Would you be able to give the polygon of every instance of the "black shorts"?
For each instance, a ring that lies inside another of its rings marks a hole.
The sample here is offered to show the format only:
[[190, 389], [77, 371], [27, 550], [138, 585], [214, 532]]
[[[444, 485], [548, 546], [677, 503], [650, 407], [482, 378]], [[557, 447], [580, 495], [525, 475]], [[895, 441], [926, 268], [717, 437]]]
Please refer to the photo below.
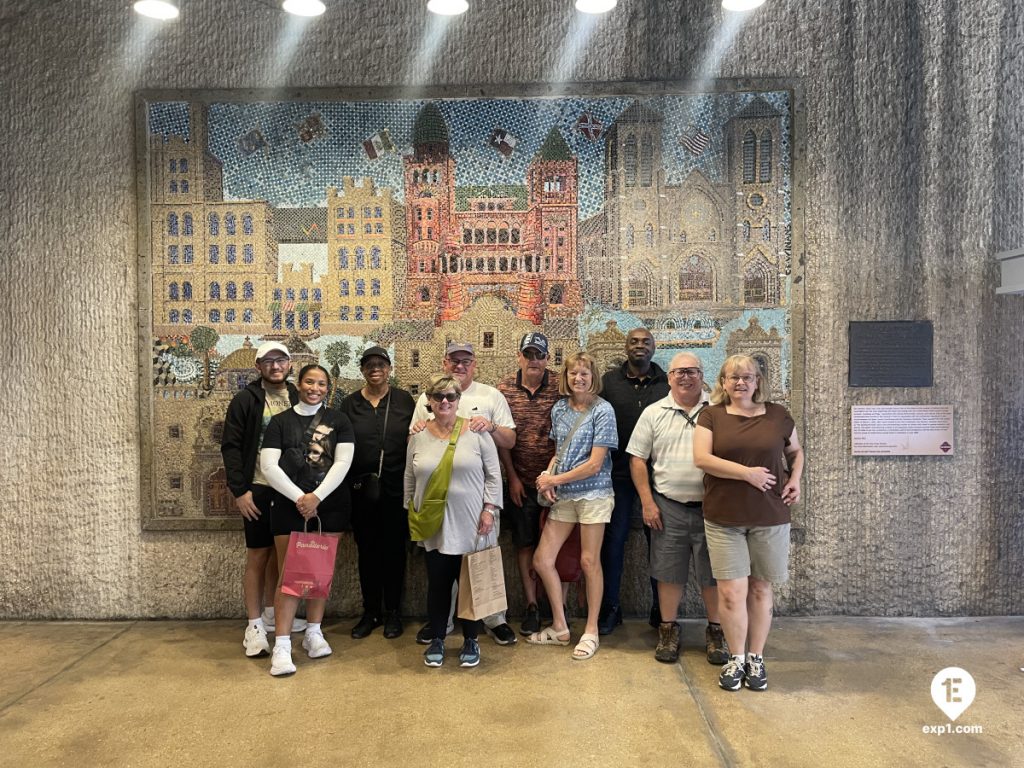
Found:
[[[275, 493], [272, 521], [273, 536], [287, 536], [293, 531], [302, 531], [317, 532], [317, 518], [311, 518], [308, 525], [297, 509], [294, 503], [280, 494]], [[318, 506], [318, 517], [320, 521], [320, 531], [324, 533], [336, 533], [351, 530], [351, 515], [348, 505], [330, 504], [328, 498]], [[342, 493], [342, 486], [334, 492]]]
[[533, 547], [537, 546], [540, 537], [539, 526], [541, 508], [537, 501], [537, 490], [524, 485], [524, 502], [522, 507], [514, 506], [506, 486], [504, 490], [505, 507], [502, 511], [502, 528], [511, 531], [513, 542], [517, 549]]
[[260, 511], [260, 516], [254, 521], [243, 518], [246, 547], [252, 549], [268, 548], [274, 546], [272, 527], [272, 515], [273, 499], [277, 495], [273, 489], [268, 486], [260, 485], [252, 485], [253, 502]]

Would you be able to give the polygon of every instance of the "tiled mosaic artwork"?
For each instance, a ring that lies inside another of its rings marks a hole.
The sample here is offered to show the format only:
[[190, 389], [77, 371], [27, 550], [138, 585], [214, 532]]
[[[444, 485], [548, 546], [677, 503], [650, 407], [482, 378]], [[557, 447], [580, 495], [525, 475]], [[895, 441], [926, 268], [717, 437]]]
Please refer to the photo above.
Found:
[[293, 351], [294, 369], [318, 360], [334, 372], [334, 401], [361, 383], [356, 364], [359, 350], [373, 342], [391, 349], [398, 384], [416, 392], [438, 368], [447, 339], [465, 339], [477, 346], [478, 378], [492, 383], [515, 367], [515, 347], [523, 332], [540, 328], [552, 340], [553, 364], [582, 347], [610, 366], [622, 361], [625, 332], [641, 324], [650, 328], [658, 341], [657, 361], [664, 366], [680, 349], [696, 352], [710, 373], [735, 351], [753, 354], [765, 368], [775, 399], [788, 400], [792, 383], [792, 242], [791, 93], [782, 90], [638, 96], [288, 102], [146, 101], [148, 198], [139, 205], [151, 233], [148, 282], [151, 286], [151, 325], [142, 331], [152, 354], [152, 427], [147, 439], [152, 528], [215, 528], [238, 524], [219, 458], [219, 436], [227, 403], [255, 374], [255, 348], [266, 339], [281, 340]]

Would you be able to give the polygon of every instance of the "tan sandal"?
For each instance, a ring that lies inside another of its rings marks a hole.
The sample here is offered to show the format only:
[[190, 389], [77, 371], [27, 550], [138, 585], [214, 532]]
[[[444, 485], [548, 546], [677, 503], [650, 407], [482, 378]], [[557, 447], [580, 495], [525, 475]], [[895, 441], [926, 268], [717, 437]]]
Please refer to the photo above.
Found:
[[586, 660], [592, 658], [599, 648], [600, 643], [597, 635], [590, 633], [584, 633], [581, 637], [573, 652], [572, 658], [575, 660]]
[[549, 626], [536, 633], [533, 633], [526, 638], [527, 642], [532, 644], [568, 646], [572, 634], [568, 628], [558, 633], [553, 627]]

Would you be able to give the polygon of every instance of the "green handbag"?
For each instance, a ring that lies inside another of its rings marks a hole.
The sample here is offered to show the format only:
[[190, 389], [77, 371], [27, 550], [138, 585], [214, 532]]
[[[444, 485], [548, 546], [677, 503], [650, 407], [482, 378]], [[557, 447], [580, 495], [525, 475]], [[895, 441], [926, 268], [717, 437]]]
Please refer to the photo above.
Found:
[[462, 429], [463, 418], [459, 417], [455, 422], [447, 449], [427, 482], [419, 510], [414, 507], [414, 499], [410, 499], [408, 511], [408, 520], [411, 539], [415, 541], [423, 541], [435, 535], [442, 526], [448, 490], [452, 473], [455, 448]]

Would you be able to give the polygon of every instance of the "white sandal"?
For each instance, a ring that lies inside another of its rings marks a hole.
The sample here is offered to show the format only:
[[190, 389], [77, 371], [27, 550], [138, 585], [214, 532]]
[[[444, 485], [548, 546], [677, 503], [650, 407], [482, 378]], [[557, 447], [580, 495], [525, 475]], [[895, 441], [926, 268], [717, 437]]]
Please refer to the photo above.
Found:
[[575, 660], [586, 660], [592, 658], [599, 648], [600, 643], [597, 635], [590, 633], [584, 633], [581, 637], [573, 652], [572, 658]]

